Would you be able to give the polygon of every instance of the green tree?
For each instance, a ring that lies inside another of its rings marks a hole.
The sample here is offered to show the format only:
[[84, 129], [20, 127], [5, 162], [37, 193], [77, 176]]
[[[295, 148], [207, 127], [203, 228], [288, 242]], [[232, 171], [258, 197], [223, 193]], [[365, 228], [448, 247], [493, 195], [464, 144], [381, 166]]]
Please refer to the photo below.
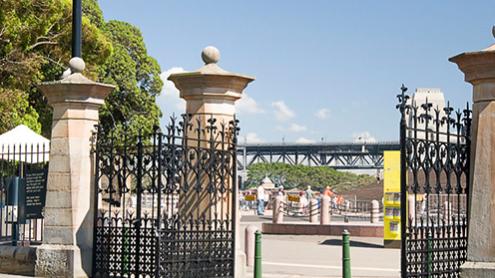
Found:
[[[1, 0], [0, 5], [0, 86], [4, 96], [16, 97], [16, 100], [25, 104], [18, 106], [9, 105], [6, 97], [1, 98], [3, 109], [1, 113], [11, 117], [5, 122], [0, 122], [0, 130], [5, 130], [18, 123], [17, 119], [40, 132], [40, 126], [45, 136], [49, 136], [51, 128], [51, 110], [48, 106], [45, 99], [35, 86], [44, 81], [57, 79], [66, 67], [65, 63], [70, 59], [70, 44], [72, 4], [71, 0]], [[98, 27], [91, 23], [88, 17], [83, 17], [83, 41], [91, 46], [85, 52], [83, 57], [87, 63], [87, 75], [95, 77], [96, 68], [105, 62], [112, 51], [111, 43], [103, 34]], [[29, 105], [25, 105], [26, 100]]]
[[[45, 136], [50, 137], [52, 112], [45, 99], [36, 87], [39, 83], [58, 79], [67, 66], [71, 52], [71, 30], [72, 0], [1, 0], [0, 8], [0, 133], [20, 123], [24, 123]], [[122, 124], [127, 122], [134, 134], [141, 127], [146, 135], [151, 132], [153, 125], [157, 124], [161, 113], [154, 100], [161, 90], [160, 68], [155, 60], [148, 55], [141, 33], [137, 28], [128, 23], [117, 21], [106, 22], [96, 0], [84, 0], [83, 5], [83, 58], [86, 63], [85, 75], [91, 79], [116, 85], [116, 89], [107, 100], [101, 111], [103, 124], [117, 130], [122, 129]]]
[[116, 85], [116, 89], [107, 99], [106, 103], [101, 110], [101, 120], [103, 128], [115, 130], [119, 135], [126, 123], [130, 134], [135, 136], [140, 129], [144, 136], [151, 134], [154, 125], [158, 125], [161, 112], [155, 101], [161, 90], [163, 85], [160, 75], [161, 70], [156, 60], [148, 55], [140, 29], [125, 22], [113, 20], [105, 24], [104, 30], [114, 47], [114, 51], [105, 64], [99, 68], [99, 81]]
[[249, 166], [248, 168], [248, 178], [246, 182], [246, 187], [253, 187], [258, 185], [264, 177], [268, 176], [275, 180], [283, 176], [285, 180], [284, 187], [289, 189], [296, 188], [303, 189], [309, 185], [316, 189], [320, 189], [329, 186], [338, 191], [343, 191], [357, 187], [365, 186], [374, 183], [375, 179], [371, 176], [367, 175], [358, 175], [347, 172], [341, 172], [325, 166], [314, 166], [292, 165], [281, 163], [260, 163]]
[[15, 127], [20, 124], [23, 124], [29, 127], [36, 132], [41, 133], [41, 125], [38, 121], [38, 113], [29, 105], [28, 96], [27, 94], [19, 90], [7, 90], [0, 87], [0, 124], [0, 134], [5, 132]]

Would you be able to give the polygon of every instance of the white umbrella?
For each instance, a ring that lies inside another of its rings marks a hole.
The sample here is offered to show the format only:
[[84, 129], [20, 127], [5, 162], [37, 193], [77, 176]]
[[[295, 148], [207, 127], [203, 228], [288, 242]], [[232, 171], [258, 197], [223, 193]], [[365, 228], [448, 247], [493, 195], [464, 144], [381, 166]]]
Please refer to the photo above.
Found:
[[33, 163], [48, 162], [49, 156], [50, 141], [44, 137], [38, 134], [26, 126], [24, 125], [20, 125], [0, 135], [0, 160], [13, 160], [28, 163]]

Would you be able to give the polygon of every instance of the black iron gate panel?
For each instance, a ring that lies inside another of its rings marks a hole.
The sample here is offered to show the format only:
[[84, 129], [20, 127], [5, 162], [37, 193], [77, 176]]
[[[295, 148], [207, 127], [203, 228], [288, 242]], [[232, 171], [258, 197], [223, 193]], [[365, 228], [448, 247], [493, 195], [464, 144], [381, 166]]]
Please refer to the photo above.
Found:
[[95, 201], [96, 213], [95, 217], [93, 271], [95, 277], [163, 277], [178, 278], [201, 277], [234, 277], [235, 228], [236, 164], [237, 120], [221, 124], [211, 117], [206, 119], [202, 116], [184, 115], [179, 122], [174, 117], [164, 133], [156, 130], [149, 137], [141, 134], [132, 136], [130, 131], [98, 131], [96, 145], [96, 196]]
[[398, 107], [401, 113], [401, 205], [401, 219], [408, 219], [401, 222], [401, 267], [402, 277], [459, 277], [460, 267], [467, 259], [467, 246], [468, 228], [470, 143], [471, 111], [468, 106], [463, 110], [454, 111], [449, 105], [439, 108], [428, 102], [414, 103], [406, 93], [407, 89], [403, 85]]

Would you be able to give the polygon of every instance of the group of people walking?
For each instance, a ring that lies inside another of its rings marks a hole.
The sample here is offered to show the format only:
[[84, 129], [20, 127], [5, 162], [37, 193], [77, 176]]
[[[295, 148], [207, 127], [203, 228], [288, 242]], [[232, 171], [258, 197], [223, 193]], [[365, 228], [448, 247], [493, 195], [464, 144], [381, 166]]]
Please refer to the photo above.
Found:
[[300, 191], [297, 195], [287, 194], [282, 186], [277, 187], [273, 189], [266, 189], [261, 183], [256, 189], [256, 215], [263, 216], [267, 207], [269, 207], [269, 201], [273, 199], [278, 196], [287, 196], [285, 195], [293, 196], [297, 201], [293, 202], [289, 196], [287, 201], [297, 203], [295, 208], [300, 210], [299, 214], [300, 213], [304, 214], [305, 210], [307, 210], [309, 206], [311, 200], [315, 198], [318, 200], [318, 208], [319, 206], [321, 196], [328, 196], [331, 201], [331, 206], [335, 208], [340, 205], [344, 205], [345, 203], [344, 197], [342, 195], [338, 195], [328, 186], [321, 192], [314, 192], [311, 187], [312, 186], [307, 186], [306, 190]]

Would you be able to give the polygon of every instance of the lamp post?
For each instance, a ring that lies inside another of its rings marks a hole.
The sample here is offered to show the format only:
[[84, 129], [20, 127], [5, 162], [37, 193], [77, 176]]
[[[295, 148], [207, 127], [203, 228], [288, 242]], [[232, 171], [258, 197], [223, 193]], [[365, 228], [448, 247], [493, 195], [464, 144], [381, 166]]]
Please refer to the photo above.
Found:
[[81, 56], [82, 38], [82, 3], [81, 5], [82, 0], [73, 0], [73, 4], [72, 25], [72, 57], [77, 57], [82, 58]]

